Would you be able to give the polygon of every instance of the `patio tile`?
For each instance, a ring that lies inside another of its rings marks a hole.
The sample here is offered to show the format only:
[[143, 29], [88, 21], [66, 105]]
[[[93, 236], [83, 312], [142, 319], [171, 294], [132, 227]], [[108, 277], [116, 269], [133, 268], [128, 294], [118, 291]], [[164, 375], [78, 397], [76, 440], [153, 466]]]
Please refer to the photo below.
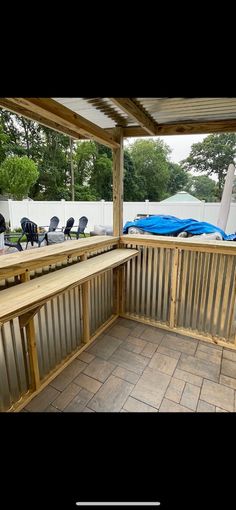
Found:
[[124, 368], [119, 366], [117, 367], [116, 367], [112, 374], [115, 376], [125, 380], [133, 384], [136, 384], [140, 376], [139, 375]]
[[183, 381], [174, 377], [172, 377], [172, 378], [165, 394], [165, 396], [166, 398], [175, 402], [178, 403], [180, 402], [183, 391], [185, 385], [185, 381]]
[[190, 409], [183, 406], [179, 404], [173, 402], [165, 398], [164, 398], [160, 407], [159, 412], [192, 412]]
[[204, 352], [208, 352], [210, 353], [212, 349], [214, 349], [222, 352], [223, 351], [223, 347], [216, 344], [212, 342], [212, 343], [204, 341], [199, 341], [198, 348], [204, 351]]
[[228, 359], [223, 358], [222, 360], [221, 373], [222, 374], [229, 377], [236, 378], [236, 362], [232, 361]]
[[168, 348], [185, 353], [193, 355], [195, 352], [197, 347], [198, 341], [194, 339], [190, 338], [185, 338], [174, 336], [167, 334], [166, 333], [162, 341], [161, 345]]
[[132, 330], [132, 335], [134, 335], [136, 337], [140, 337], [140, 336], [147, 327], [146, 325], [140, 323], [136, 323], [135, 329], [134, 327]]
[[134, 352], [138, 354], [143, 350], [147, 343], [146, 341], [145, 341], [140, 338], [136, 338], [132, 336], [129, 336], [123, 343], [122, 348], [123, 348], [131, 352]]
[[215, 406], [206, 402], [199, 400], [197, 408], [197, 412], [215, 412], [216, 410]]
[[137, 354], [128, 351], [122, 348], [118, 348], [115, 352], [111, 357], [109, 361], [122, 367], [126, 369], [134, 372], [138, 374], [141, 374], [148, 363], [149, 359]]
[[219, 377], [220, 370], [220, 366], [197, 358], [190, 355], [182, 354], [177, 366], [178, 369], [187, 371], [195, 375], [209, 379], [214, 381], [218, 381]]
[[146, 404], [137, 400], [132, 397], [128, 397], [128, 398], [124, 405], [123, 409], [128, 411], [131, 412], [157, 412], [157, 409]]
[[140, 354], [143, 356], [150, 358], [152, 357], [154, 353], [157, 349], [158, 345], [156, 344], [150, 343], [152, 342], [147, 342], [144, 348], [141, 352]]
[[150, 362], [149, 363], [149, 367], [160, 371], [169, 375], [173, 375], [173, 373], [175, 370], [178, 360], [175, 359], [166, 355], [159, 353], [155, 353]]
[[159, 345], [160, 344], [162, 340], [164, 335], [164, 330], [163, 332], [158, 329], [154, 327], [149, 326], [144, 329], [144, 331], [138, 336], [141, 338], [147, 341], [149, 341], [155, 344]]
[[33, 412], [43, 412], [55, 399], [60, 393], [60, 392], [56, 390], [56, 389], [49, 385], [43, 390], [27, 404], [26, 409], [27, 410]]
[[88, 403], [94, 395], [90, 392], [85, 389], [81, 389], [77, 396], [75, 397], [74, 398], [64, 410], [63, 412], [82, 412], [87, 405]]
[[216, 408], [216, 412], [224, 412], [228, 413], [229, 412], [221, 408], [217, 407]]
[[157, 352], [160, 353], [161, 353], [176, 359], [178, 360], [180, 358], [181, 354], [181, 352], [174, 350], [164, 346], [162, 344], [157, 348]]
[[94, 412], [92, 413], [96, 412], [91, 409], [87, 407], [85, 407], [82, 412], [91, 412], [89, 413]]
[[127, 338], [127, 337], [130, 333], [130, 328], [125, 327], [118, 324], [115, 325], [111, 327], [113, 328], [109, 329], [109, 336], [110, 336], [123, 340]]
[[123, 327], [128, 328], [132, 330], [136, 328], [138, 323], [133, 320], [128, 319], [124, 318], [119, 318], [118, 320], [118, 324], [121, 326], [125, 326]]
[[51, 405], [45, 409], [45, 412], [56, 413], [61, 413], [62, 411], [56, 408], [52, 405]]
[[178, 368], [177, 368], [174, 373], [174, 377], [175, 377], [184, 381], [195, 385], [201, 387], [203, 380], [203, 378], [185, 371]]
[[225, 348], [223, 350], [223, 358], [236, 362], [236, 353], [235, 349], [234, 351], [229, 350]]
[[222, 351], [215, 349], [209, 349], [208, 351], [204, 350], [202, 350], [202, 346], [200, 347], [198, 347], [195, 356], [196, 358], [205, 360], [205, 361], [219, 365], [221, 364], [222, 352]]
[[116, 366], [111, 363], [106, 361], [99, 358], [97, 358], [91, 362], [84, 371], [84, 374], [90, 376], [95, 379], [96, 379], [101, 382], [104, 382], [108, 377], [114, 369], [115, 367]]
[[60, 391], [63, 391], [73, 380], [80, 372], [82, 372], [87, 365], [83, 361], [76, 359], [62, 371], [50, 384], [55, 388]]
[[200, 388], [189, 383], [186, 383], [183, 393], [180, 403], [182, 405], [191, 409], [195, 411], [197, 407], [200, 390]]
[[82, 389], [77, 384], [71, 383], [70, 385], [66, 387], [64, 391], [53, 401], [53, 406], [60, 410], [63, 410], [79, 392]]
[[121, 379], [111, 375], [98, 391], [93, 397], [88, 406], [90, 408], [97, 412], [119, 412], [127, 398], [133, 388], [133, 385]]
[[169, 375], [159, 372], [151, 368], [147, 367], [132, 392], [131, 396], [147, 404], [158, 409], [166, 390], [171, 378]]
[[225, 386], [208, 380], [204, 380], [201, 392], [200, 399], [229, 411], [234, 411], [234, 390]]
[[224, 375], [220, 375], [220, 384], [222, 384], [226, 386], [228, 386], [236, 390], [236, 379], [234, 378], [229, 377]]
[[89, 353], [99, 357], [105, 360], [107, 360], [119, 346], [122, 342], [122, 340], [120, 340], [109, 335], [105, 335], [102, 339], [89, 349]]
[[78, 359], [86, 363], [90, 363], [95, 357], [95, 356], [86, 351], [84, 351], [75, 359]]
[[98, 391], [102, 384], [96, 380], [82, 373], [74, 380], [75, 384], [87, 390], [92, 393], [96, 393]]

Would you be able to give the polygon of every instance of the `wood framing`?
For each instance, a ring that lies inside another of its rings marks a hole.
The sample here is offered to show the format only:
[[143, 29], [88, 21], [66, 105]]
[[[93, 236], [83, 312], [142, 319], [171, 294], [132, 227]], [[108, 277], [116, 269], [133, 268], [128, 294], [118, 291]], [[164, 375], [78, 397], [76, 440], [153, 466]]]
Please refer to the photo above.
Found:
[[[186, 122], [163, 124], [158, 124], [155, 135], [160, 136], [170, 135], [205, 134], [223, 132], [236, 132], [236, 119], [228, 119], [226, 120], [222, 120], [199, 122]], [[151, 136], [141, 127], [125, 127], [123, 130], [123, 137], [136, 137]]]
[[136, 104], [132, 98], [111, 98], [112, 102], [115, 104], [138, 123], [148, 135], [156, 135], [158, 125], [155, 121], [150, 118], [148, 114], [146, 114], [144, 110]]
[[113, 149], [113, 235], [118, 236], [122, 235], [123, 231], [123, 176], [124, 172], [123, 168], [124, 164], [123, 157], [123, 135], [122, 128], [115, 128], [114, 131], [114, 135], [117, 140], [119, 140], [119, 148]]
[[[50, 98], [2, 98], [4, 101], [4, 106], [12, 111], [15, 111], [15, 105], [17, 108], [22, 107], [21, 114], [24, 115], [24, 108], [25, 110], [25, 116], [31, 118], [31, 112], [32, 112], [34, 119], [46, 125], [48, 125], [47, 121], [56, 123], [61, 127], [61, 131], [67, 130], [67, 135], [69, 129], [71, 137], [78, 138], [82, 135], [90, 139], [93, 139], [100, 143], [108, 146], [111, 148], [119, 147], [119, 143], [112, 138], [112, 136], [103, 129], [91, 122]], [[0, 98], [0, 105], [2, 104]]]

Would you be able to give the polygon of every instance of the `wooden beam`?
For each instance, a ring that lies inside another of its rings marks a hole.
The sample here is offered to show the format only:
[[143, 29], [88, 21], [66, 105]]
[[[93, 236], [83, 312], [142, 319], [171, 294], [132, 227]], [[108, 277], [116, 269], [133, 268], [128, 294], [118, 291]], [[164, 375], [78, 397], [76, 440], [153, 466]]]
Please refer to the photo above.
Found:
[[[225, 132], [236, 132], [236, 119], [228, 119], [223, 120], [219, 120], [200, 122], [188, 122], [165, 124], [158, 124], [156, 131], [156, 136], [175, 135], [180, 135], [205, 134]], [[123, 128], [123, 137], [136, 137], [151, 136], [142, 128], [138, 126], [136, 127], [129, 127]]]
[[117, 128], [114, 130], [116, 139], [119, 140], [120, 149], [113, 149], [113, 235], [118, 236], [122, 235], [123, 231], [123, 168], [124, 164], [123, 159], [123, 139], [122, 128]]
[[86, 139], [86, 137], [77, 133], [72, 130], [62, 126], [56, 122], [46, 119], [40, 115], [33, 112], [26, 108], [16, 104], [11, 104], [8, 99], [4, 98], [0, 98], [0, 107], [4, 108], [17, 114], [25, 117], [29, 119], [37, 122], [47, 127], [76, 139]]
[[62, 127], [74, 132], [77, 139], [82, 135], [88, 138], [93, 139], [100, 143], [108, 146], [111, 148], [119, 147], [118, 142], [114, 141], [111, 135], [95, 124], [89, 121], [51, 98], [2, 98], [5, 102], [8, 102], [8, 109], [14, 110], [15, 105], [26, 109], [28, 116], [32, 112], [35, 120], [37, 116], [45, 121], [48, 121], [56, 123]]
[[111, 98], [112, 102], [116, 105], [137, 122], [149, 136], [152, 135], [156, 135], [158, 125], [155, 121], [151, 119], [149, 115], [145, 113], [145, 111], [134, 102], [132, 98]]

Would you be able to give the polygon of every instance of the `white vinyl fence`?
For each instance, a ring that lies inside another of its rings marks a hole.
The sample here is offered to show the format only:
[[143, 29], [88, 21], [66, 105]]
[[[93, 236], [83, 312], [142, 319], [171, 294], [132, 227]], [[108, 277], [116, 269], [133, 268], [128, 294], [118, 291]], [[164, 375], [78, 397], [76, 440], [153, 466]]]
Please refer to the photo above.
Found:
[[[72, 216], [75, 220], [75, 230], [81, 216], [87, 216], [88, 222], [86, 233], [94, 229], [94, 225], [112, 225], [113, 221], [112, 217], [113, 213], [113, 203], [104, 201], [90, 202], [86, 201], [80, 202], [62, 201], [29, 201], [31, 200], [15, 201], [9, 200], [7, 201], [0, 201], [0, 211], [4, 216], [6, 221], [10, 222], [11, 229], [20, 227], [20, 219], [25, 216], [29, 218], [40, 226], [48, 226], [52, 216], [58, 216], [60, 220], [59, 227], [65, 226], [67, 219]], [[166, 203], [150, 202], [147, 200], [144, 202], [124, 202], [124, 223], [129, 220], [132, 221], [137, 214], [163, 214], [176, 216], [180, 218], [192, 218], [201, 221], [205, 221], [217, 225], [220, 203], [206, 203], [202, 202], [196, 203], [191, 202], [173, 203]], [[236, 232], [236, 203], [232, 202], [226, 230], [227, 234]]]

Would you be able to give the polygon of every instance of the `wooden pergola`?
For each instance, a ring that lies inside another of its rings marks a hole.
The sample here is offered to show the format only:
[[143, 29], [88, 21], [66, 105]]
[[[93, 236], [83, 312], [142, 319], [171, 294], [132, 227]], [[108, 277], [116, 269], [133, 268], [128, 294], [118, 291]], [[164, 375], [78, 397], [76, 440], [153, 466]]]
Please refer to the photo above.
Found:
[[134, 137], [193, 134], [227, 132], [236, 132], [236, 98], [221, 98], [0, 98], [0, 106], [67, 135], [75, 139], [92, 139], [111, 148], [113, 152], [113, 226], [114, 236], [122, 235], [123, 219], [123, 138], [128, 137]]
[[[123, 235], [123, 141], [125, 137], [133, 137], [228, 132], [236, 132], [236, 98], [0, 98], [0, 106], [76, 139], [92, 139], [111, 148], [113, 152], [113, 236], [98, 236], [54, 246], [46, 246], [41, 249], [0, 256], [0, 410], [19, 410], [62, 372], [67, 366], [69, 371], [80, 369], [81, 362], [76, 359], [97, 337], [105, 332], [120, 316], [152, 327], [150, 334], [157, 328], [175, 335], [181, 335], [179, 342], [186, 349], [185, 336], [236, 350], [236, 248], [235, 242], [193, 240], [162, 236], [136, 235]], [[74, 360], [74, 368], [68, 367]]]

